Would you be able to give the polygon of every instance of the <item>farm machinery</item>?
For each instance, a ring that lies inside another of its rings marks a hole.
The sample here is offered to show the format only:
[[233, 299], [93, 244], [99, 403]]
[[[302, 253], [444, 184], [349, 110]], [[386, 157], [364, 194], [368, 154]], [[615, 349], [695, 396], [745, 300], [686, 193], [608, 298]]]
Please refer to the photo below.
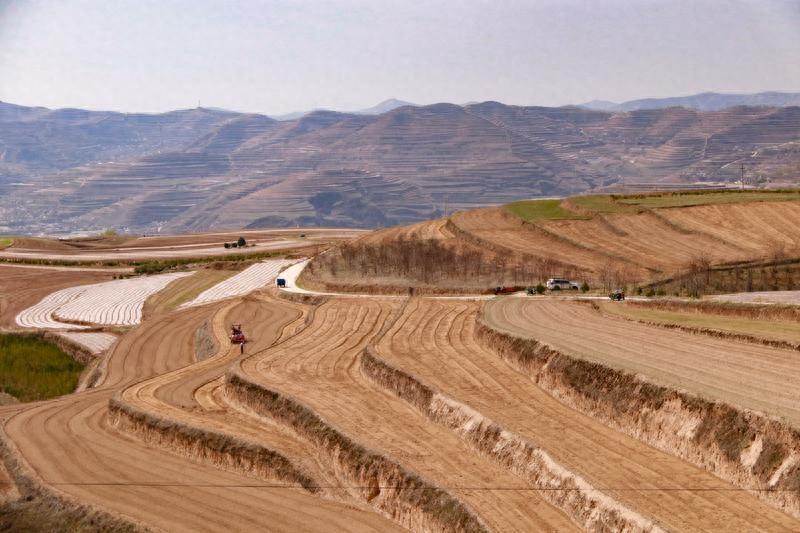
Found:
[[619, 289], [617, 289], [610, 293], [609, 296], [610, 300], [615, 301], [624, 301], [625, 299], [625, 295], [623, 291]]
[[231, 327], [231, 333], [230, 338], [231, 344], [237, 344], [242, 345], [246, 342], [246, 338], [242, 330], [241, 324], [233, 324]]

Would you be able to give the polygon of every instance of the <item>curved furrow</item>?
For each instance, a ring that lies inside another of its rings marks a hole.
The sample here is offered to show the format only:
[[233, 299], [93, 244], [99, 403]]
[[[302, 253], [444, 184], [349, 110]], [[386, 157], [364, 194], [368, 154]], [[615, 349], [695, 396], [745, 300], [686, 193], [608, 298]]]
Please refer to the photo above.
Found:
[[[199, 438], [215, 441], [226, 440], [246, 447], [238, 452], [228, 462], [240, 460], [248, 455], [249, 447], [258, 447], [262, 453], [276, 452], [279, 457], [273, 457], [265, 472], [262, 463], [262, 475], [275, 478], [276, 473], [289, 483], [299, 482], [311, 491], [344, 500], [349, 504], [357, 503], [348, 498], [342, 498], [342, 490], [336, 486], [335, 475], [322, 465], [306, 444], [278, 424], [268, 424], [228, 409], [227, 403], [211, 397], [209, 402], [212, 412], [206, 412], [196, 400], [195, 392], [206, 384], [216, 382], [229, 365], [240, 358], [238, 347], [224, 344], [217, 356], [134, 385], [124, 390], [121, 395], [121, 407], [134, 411], [138, 410], [162, 424], [180, 425], [183, 432], [190, 431]], [[250, 298], [241, 303], [231, 303], [217, 312], [213, 321], [215, 333], [224, 343], [227, 323], [241, 323], [246, 326], [250, 340], [247, 345], [248, 352], [268, 347], [281, 337], [288, 326], [302, 319], [303, 315], [297, 307], [291, 304]], [[175, 448], [175, 443], [139, 427], [128, 427], [157, 445]], [[257, 467], [244, 463], [245, 472], [257, 473]], [[301, 469], [286, 464], [285, 458]], [[215, 457], [210, 451], [205, 457]]]
[[689, 333], [662, 329], [613, 317], [603, 316], [585, 304], [516, 298], [487, 304], [487, 320], [502, 331], [532, 337], [553, 347], [590, 360], [644, 375], [649, 379], [677, 389], [686, 389], [697, 395], [723, 401], [746, 408], [784, 417], [794, 423], [800, 423], [800, 393], [794, 385], [800, 380], [800, 362], [795, 351], [762, 346], [741, 344], [731, 340], [697, 336]]
[[214, 314], [215, 308], [204, 307], [157, 317], [123, 336], [109, 352], [105, 378], [99, 388], [45, 402], [2, 411], [4, 432], [19, 452], [18, 457], [33, 470], [50, 490], [160, 529], [175, 531], [205, 531], [225, 529], [235, 522], [239, 528], [282, 531], [346, 529], [387, 530], [394, 526], [376, 514], [312, 495], [305, 489], [284, 486], [208, 466], [146, 445], [109, 426], [108, 402], [123, 386], [194, 364], [192, 337], [199, 324]]
[[686, 530], [711, 529], [751, 529], [790, 530], [797, 527], [796, 521], [762, 503], [747, 492], [739, 490], [713, 476], [670, 455], [660, 452], [567, 407], [542, 390], [527, 378], [504, 363], [499, 356], [483, 347], [474, 336], [478, 305], [464, 302], [421, 300], [411, 305], [376, 347], [376, 354], [393, 367], [406, 372], [460, 403], [474, 409], [504, 429], [537, 444], [568, 470], [580, 476], [630, 509], [652, 518], [668, 529]]
[[[331, 439], [342, 443], [328, 450], [333, 460], [339, 460], [342, 476], [371, 489], [364, 494], [360, 487], [353, 487], [354, 492], [371, 501], [388, 514], [399, 514], [397, 519], [409, 524], [436, 524], [442, 510], [431, 501], [446, 501], [448, 493], [467, 505], [490, 528], [502, 531], [540, 529], [570, 530], [575, 527], [566, 515], [551, 506], [522, 481], [474, 452], [453, 434], [429, 420], [357, 370], [364, 347], [402, 310], [402, 302], [395, 300], [368, 300], [355, 298], [329, 301], [318, 308], [310, 325], [296, 336], [265, 352], [243, 360], [239, 371], [234, 371], [226, 380], [226, 392], [234, 401], [263, 415], [292, 423], [296, 429], [322, 449], [332, 445]], [[396, 468], [397, 463], [422, 477], [422, 485], [416, 492], [408, 489], [421, 483], [412, 473], [398, 474], [403, 486], [380, 486], [381, 468]], [[376, 470], [363, 471], [359, 468], [377, 464], [384, 465]], [[345, 463], [349, 457], [361, 457], [355, 465]]]

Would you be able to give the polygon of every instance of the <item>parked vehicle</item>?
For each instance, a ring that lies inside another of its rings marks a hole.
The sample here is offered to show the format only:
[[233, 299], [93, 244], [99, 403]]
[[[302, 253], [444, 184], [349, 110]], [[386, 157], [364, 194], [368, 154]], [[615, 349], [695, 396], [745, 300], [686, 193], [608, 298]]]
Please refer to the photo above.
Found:
[[276, 283], [278, 288], [285, 288], [286, 286], [286, 280], [283, 278], [277, 278]]
[[617, 289], [609, 294], [609, 298], [613, 301], [624, 301], [625, 299], [625, 295], [623, 291], [619, 289]]
[[494, 294], [498, 295], [501, 294], [511, 294], [521, 289], [519, 287], [507, 286], [499, 286], [494, 289]]
[[581, 285], [577, 282], [561, 278], [551, 278], [546, 281], [546, 286], [548, 290], [579, 290]]

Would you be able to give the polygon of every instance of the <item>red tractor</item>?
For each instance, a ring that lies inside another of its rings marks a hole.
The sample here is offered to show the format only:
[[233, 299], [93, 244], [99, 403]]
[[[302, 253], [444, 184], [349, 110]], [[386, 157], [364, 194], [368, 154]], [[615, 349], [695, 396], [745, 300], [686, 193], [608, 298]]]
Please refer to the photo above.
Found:
[[241, 324], [233, 324], [230, 337], [231, 344], [238, 344], [242, 345], [247, 341], [243, 332]]

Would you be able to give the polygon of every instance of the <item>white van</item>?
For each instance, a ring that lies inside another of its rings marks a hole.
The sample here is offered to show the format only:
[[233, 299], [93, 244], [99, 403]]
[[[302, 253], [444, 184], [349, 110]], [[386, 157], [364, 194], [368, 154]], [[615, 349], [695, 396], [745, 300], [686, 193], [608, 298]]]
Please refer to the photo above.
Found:
[[566, 279], [560, 278], [549, 278], [546, 283], [546, 288], [549, 290], [579, 290], [580, 287], [578, 283]]

